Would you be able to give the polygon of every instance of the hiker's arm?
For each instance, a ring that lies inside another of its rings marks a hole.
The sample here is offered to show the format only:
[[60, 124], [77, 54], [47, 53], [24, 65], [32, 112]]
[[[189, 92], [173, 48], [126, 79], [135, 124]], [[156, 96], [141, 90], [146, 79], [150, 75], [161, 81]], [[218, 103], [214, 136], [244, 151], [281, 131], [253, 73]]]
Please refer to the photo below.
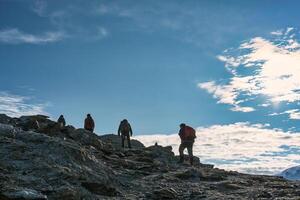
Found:
[[118, 131], [118, 136], [120, 136], [121, 128], [121, 126], [119, 126]]
[[183, 134], [183, 129], [181, 128], [178, 134], [180, 137], [181, 138]]
[[132, 130], [131, 125], [128, 126], [130, 126], [130, 130], [129, 130], [131, 137], [133, 135], [133, 131]]

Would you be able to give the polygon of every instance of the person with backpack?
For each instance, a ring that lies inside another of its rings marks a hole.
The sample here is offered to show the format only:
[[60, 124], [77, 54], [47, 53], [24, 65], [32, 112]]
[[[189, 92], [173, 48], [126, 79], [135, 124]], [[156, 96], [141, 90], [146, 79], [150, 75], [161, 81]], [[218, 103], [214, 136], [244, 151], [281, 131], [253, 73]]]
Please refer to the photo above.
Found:
[[60, 128], [62, 128], [66, 126], [66, 122], [63, 115], [60, 115], [60, 116], [57, 121], [58, 125], [59, 123]]
[[180, 158], [179, 163], [183, 163], [184, 161], [184, 149], [187, 148], [189, 156], [190, 164], [193, 165], [193, 146], [196, 136], [196, 131], [192, 127], [185, 125], [187, 124], [182, 123], [181, 125], [180, 123], [180, 129], [179, 134], [181, 141], [181, 145], [180, 143], [179, 150]]
[[93, 133], [95, 126], [94, 120], [93, 119], [90, 114], [87, 114], [87, 116], [84, 122], [84, 129], [89, 131]]
[[128, 146], [128, 148], [131, 148], [130, 135], [131, 137], [133, 133], [132, 130], [130, 123], [126, 120], [128, 119], [123, 119], [125, 120], [122, 120], [119, 126], [118, 131], [118, 136], [121, 136], [122, 142], [122, 148], [124, 148], [125, 139], [127, 138]]

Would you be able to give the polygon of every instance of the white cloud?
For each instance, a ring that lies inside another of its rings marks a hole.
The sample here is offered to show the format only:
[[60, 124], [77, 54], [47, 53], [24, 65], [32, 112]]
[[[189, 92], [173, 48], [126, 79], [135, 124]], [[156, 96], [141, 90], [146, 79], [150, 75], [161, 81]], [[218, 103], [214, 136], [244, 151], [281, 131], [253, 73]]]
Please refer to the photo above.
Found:
[[299, 109], [295, 109], [286, 111], [285, 112], [289, 114], [290, 119], [300, 119], [300, 113]]
[[0, 92], [0, 113], [3, 113], [8, 115], [12, 117], [18, 117], [24, 115], [26, 115], [47, 114], [48, 113], [44, 110], [47, 105], [45, 104], [34, 104], [27, 102], [31, 99], [28, 97], [21, 96], [17, 95], [13, 95], [5, 92]]
[[288, 114], [290, 119], [298, 119], [296, 120], [300, 119], [300, 110], [298, 109], [290, 109], [292, 110], [288, 110], [280, 113], [275, 113], [277, 112], [269, 114], [269, 116], [274, 116]]
[[230, 109], [230, 110], [234, 111], [245, 112], [251, 112], [255, 111], [255, 109], [251, 107], [246, 107], [236, 106]]
[[217, 57], [220, 61], [224, 62], [226, 67], [232, 75], [227, 84], [218, 84], [214, 81], [199, 83], [198, 85], [201, 89], [205, 89], [208, 93], [213, 94], [214, 98], [218, 99], [218, 103], [231, 104], [234, 111], [252, 111], [256, 109], [236, 109], [243, 106], [241, 105], [249, 101], [249, 97], [262, 96], [266, 98], [266, 103], [272, 102], [275, 105], [283, 102], [288, 103], [297, 103], [300, 99], [300, 45], [295, 38], [295, 34], [292, 34], [294, 28], [289, 28], [283, 33], [278, 35], [277, 39], [270, 40], [260, 37], [253, 38], [247, 42], [242, 43], [238, 49], [224, 51], [226, 55], [222, 55]]
[[[258, 174], [276, 174], [289, 167], [299, 165], [300, 155], [300, 133], [296, 133], [284, 132], [278, 129], [266, 129], [270, 125], [268, 124], [233, 123], [235, 124], [221, 125], [215, 125], [208, 127], [201, 127], [197, 129], [197, 138], [194, 145], [194, 155], [199, 156], [202, 162], [214, 164], [219, 168], [230, 170], [235, 170], [240, 172]], [[180, 140], [177, 134], [170, 135], [143, 135], [134, 137], [148, 146], [152, 145], [156, 142], [163, 146], [172, 145], [174, 153], [178, 154]]]
[[283, 30], [278, 30], [276, 31], [272, 31], [271, 34], [276, 36], [280, 36], [283, 35]]
[[11, 28], [13, 29], [4, 29], [0, 30], [0, 42], [4, 43], [13, 44], [19, 44], [23, 43], [32, 44], [40, 44], [56, 42], [62, 40], [62, 39], [67, 36], [62, 32], [46, 32], [43, 34], [37, 35], [25, 33], [15, 28]]
[[[238, 96], [238, 93], [235, 88], [231, 85], [218, 85], [213, 81], [209, 81], [211, 82], [199, 83], [198, 86], [199, 88], [204, 89], [213, 95], [214, 98], [219, 99], [217, 103], [220, 103], [233, 105], [234, 106], [230, 109], [233, 111], [247, 112], [251, 112], [255, 110], [254, 108], [246, 106], [242, 106], [238, 105], [243, 101], [239, 101], [237, 100]], [[239, 79], [241, 88], [243, 84], [246, 85], [241, 78], [237, 78], [232, 82], [236, 81], [235, 82], [239, 81], [236, 79]]]

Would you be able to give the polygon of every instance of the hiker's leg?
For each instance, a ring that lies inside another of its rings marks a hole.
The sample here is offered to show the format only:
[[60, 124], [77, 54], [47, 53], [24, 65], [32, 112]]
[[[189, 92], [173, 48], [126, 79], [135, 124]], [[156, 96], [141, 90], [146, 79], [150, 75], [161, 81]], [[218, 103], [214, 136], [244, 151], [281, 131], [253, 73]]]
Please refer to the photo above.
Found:
[[193, 143], [189, 143], [189, 144], [187, 148], [189, 156], [190, 164], [193, 165]]
[[125, 137], [122, 133], [121, 137], [122, 143], [122, 148], [124, 148]]
[[128, 133], [127, 137], [128, 143], [128, 148], [132, 148], [131, 147], [130, 135]]
[[182, 142], [179, 147], [179, 152], [180, 158], [179, 162], [183, 162], [184, 160], [184, 152], [185, 146]]

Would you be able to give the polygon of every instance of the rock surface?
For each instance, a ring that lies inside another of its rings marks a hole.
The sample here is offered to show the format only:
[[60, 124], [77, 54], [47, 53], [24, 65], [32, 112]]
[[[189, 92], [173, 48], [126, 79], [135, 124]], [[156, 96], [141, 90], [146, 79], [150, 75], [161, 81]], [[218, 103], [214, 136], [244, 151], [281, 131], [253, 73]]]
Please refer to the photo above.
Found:
[[[217, 169], [210, 165], [201, 164], [199, 160], [195, 161], [195, 166], [190, 166], [187, 162], [183, 164], [177, 164], [178, 159], [174, 154], [171, 147], [154, 146], [148, 147], [137, 146], [132, 149], [119, 149], [113, 138], [119, 137], [106, 136], [112, 139], [111, 143], [105, 140], [105, 136], [101, 137], [82, 129], [76, 129], [70, 126], [61, 128], [55, 123], [44, 117], [38, 119], [40, 127], [26, 131], [19, 119], [1, 117], [0, 131], [0, 199], [93, 199], [126, 199], [130, 200], [141, 199], [299, 199], [300, 193], [300, 183], [286, 180], [280, 177], [272, 176], [264, 176], [241, 174], [236, 172]], [[24, 117], [28, 119], [36, 119], [36, 117]]]
[[[116, 149], [121, 149], [121, 137], [120, 137], [117, 135], [111, 134], [106, 135], [100, 136], [100, 138], [102, 141], [107, 143], [111, 145]], [[131, 139], [131, 144], [132, 148], [138, 149], [146, 147], [142, 144], [142, 143], [137, 140], [133, 139]], [[127, 147], [128, 143], [127, 144], [127, 140], [125, 140], [125, 147]]]

